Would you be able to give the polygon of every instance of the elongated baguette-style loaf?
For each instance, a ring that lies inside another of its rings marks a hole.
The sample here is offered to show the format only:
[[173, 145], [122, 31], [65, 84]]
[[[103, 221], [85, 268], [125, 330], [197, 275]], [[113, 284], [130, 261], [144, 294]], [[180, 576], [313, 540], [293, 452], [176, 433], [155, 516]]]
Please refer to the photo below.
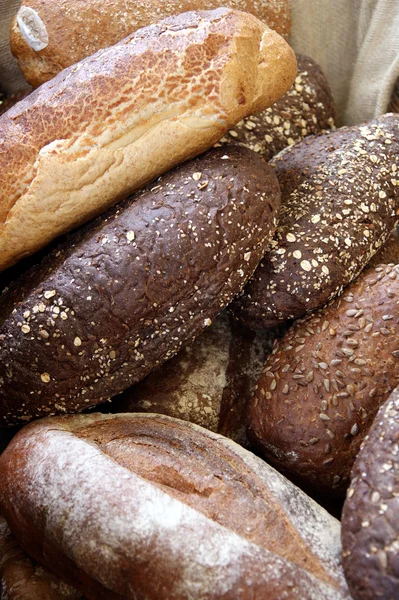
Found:
[[242, 288], [255, 269], [276, 228], [280, 197], [277, 179], [273, 171], [258, 155], [247, 149], [232, 146], [228, 149], [216, 149], [184, 164], [70, 236], [50, 253], [42, 263], [12, 283], [0, 298], [0, 422], [12, 423], [56, 412], [74, 412], [104, 401], [137, 382], [202, 332]]
[[26, 79], [36, 87], [58, 74], [61, 70], [106, 47], [111, 46], [138, 29], [160, 20], [186, 11], [215, 9], [223, 6], [251, 13], [257, 17], [278, 33], [287, 36], [290, 28], [290, 14], [288, 0], [56, 0], [24, 0], [11, 28], [10, 41], [11, 50], [17, 58]]
[[226, 9], [186, 13], [140, 30], [116, 45], [101, 51], [66, 70], [15, 106], [0, 118], [0, 270], [43, 246], [58, 235], [89, 219], [175, 165], [209, 148], [235, 123], [247, 115], [264, 109], [285, 92], [295, 78], [296, 62], [294, 53], [282, 38], [250, 14]]
[[27, 552], [78, 587], [89, 600], [199, 600], [264, 600], [270, 598], [313, 600], [341, 600], [349, 598], [340, 563], [340, 527], [337, 521], [268, 465], [230, 440], [189, 423], [158, 415], [101, 415], [95, 414], [45, 419], [23, 428], [0, 458], [0, 507], [11, 529]]

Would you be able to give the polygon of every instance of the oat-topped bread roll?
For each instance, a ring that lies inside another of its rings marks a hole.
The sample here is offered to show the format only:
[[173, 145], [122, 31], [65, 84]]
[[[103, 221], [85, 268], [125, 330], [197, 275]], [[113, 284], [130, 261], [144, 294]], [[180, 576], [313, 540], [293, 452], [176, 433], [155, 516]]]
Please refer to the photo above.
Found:
[[0, 591], [2, 600], [84, 600], [82, 594], [48, 570], [31, 559], [21, 548], [9, 529], [5, 520], [0, 515]]
[[164, 414], [192, 422], [230, 438], [244, 446], [248, 446], [246, 432], [248, 404], [262, 371], [267, 355], [271, 352], [274, 332], [254, 332], [235, 323], [225, 311], [192, 343], [185, 346], [176, 356], [148, 375], [145, 379], [124, 392], [102, 408], [106, 412], [147, 412]]
[[343, 563], [348, 584], [354, 600], [372, 600], [376, 599], [397, 600], [399, 593], [399, 571], [398, 567], [399, 513], [399, 391], [398, 387], [380, 409], [359, 453], [352, 471], [351, 483], [343, 509], [342, 522]]
[[286, 147], [292, 145], [308, 136], [334, 129], [334, 101], [327, 81], [319, 65], [311, 58], [301, 55], [297, 55], [298, 73], [294, 83], [289, 90], [270, 107], [261, 113], [244, 118], [241, 122], [232, 128], [216, 145], [235, 143], [249, 148], [262, 155], [265, 160], [269, 160]]
[[103, 415], [95, 414], [44, 419], [24, 428], [0, 457], [0, 507], [17, 539], [28, 553], [80, 589], [88, 599], [206, 600], [263, 600], [267, 598], [342, 600], [349, 597], [340, 563], [340, 524], [335, 519], [264, 462], [233, 442], [190, 423], [158, 415]]
[[251, 404], [249, 417], [252, 435], [264, 453], [271, 462], [315, 489], [342, 493], [349, 484], [350, 469], [379, 407], [399, 383], [399, 266], [380, 266], [362, 274], [341, 296], [313, 315], [294, 324], [283, 339], [279, 342], [266, 362], [265, 369]]
[[186, 13], [140, 30], [113, 47], [107, 48], [69, 68], [0, 117], [0, 270], [45, 245], [58, 235], [89, 219], [180, 162], [209, 148], [235, 123], [252, 112], [264, 109], [278, 98], [291, 84], [296, 74], [296, 61], [294, 53], [282, 38], [253, 16], [233, 10], [221, 9], [215, 11]]
[[387, 114], [365, 125], [343, 128], [321, 136], [308, 138], [283, 152], [270, 162], [277, 174], [282, 191], [282, 207], [278, 228], [269, 249], [244, 292], [233, 306], [237, 317], [253, 328], [268, 327], [292, 318], [296, 318], [322, 305], [342, 291], [343, 287], [356, 277], [389, 236], [399, 217], [399, 115]]
[[173, 16], [186, 11], [215, 9], [223, 6], [251, 13], [280, 34], [288, 36], [290, 29], [290, 14], [288, 0], [177, 0], [56, 0], [24, 0], [11, 28], [10, 39], [11, 50], [16, 57], [27, 81], [36, 87], [55, 76], [62, 70], [103, 48], [111, 46], [138, 29], [146, 26], [166, 17]]
[[41, 264], [13, 282], [0, 298], [0, 422], [11, 422], [57, 412], [81, 410], [105, 400], [134, 384], [174, 354], [203, 330], [242, 288], [253, 273], [276, 228], [280, 196], [277, 179], [272, 169], [259, 157], [248, 149], [233, 147], [212, 151], [177, 168], [82, 229], [72, 234], [49, 254]]

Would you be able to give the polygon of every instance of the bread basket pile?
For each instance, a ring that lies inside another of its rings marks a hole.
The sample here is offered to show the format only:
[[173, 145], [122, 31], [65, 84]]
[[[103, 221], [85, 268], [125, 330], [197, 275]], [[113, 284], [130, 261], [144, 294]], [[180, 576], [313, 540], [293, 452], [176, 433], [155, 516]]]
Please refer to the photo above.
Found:
[[333, 95], [321, 67], [310, 57], [294, 53], [288, 42], [291, 23], [289, 4], [283, 0], [209, 0], [203, 8], [193, 1], [72, 0], [24, 0], [12, 23], [9, 43], [26, 81], [18, 94], [4, 94], [0, 109], [0, 569], [1, 600], [294, 600], [399, 598], [399, 572], [397, 567], [399, 474], [398, 448], [399, 280], [397, 225], [399, 218], [399, 115], [393, 110], [362, 124], [336, 128]]

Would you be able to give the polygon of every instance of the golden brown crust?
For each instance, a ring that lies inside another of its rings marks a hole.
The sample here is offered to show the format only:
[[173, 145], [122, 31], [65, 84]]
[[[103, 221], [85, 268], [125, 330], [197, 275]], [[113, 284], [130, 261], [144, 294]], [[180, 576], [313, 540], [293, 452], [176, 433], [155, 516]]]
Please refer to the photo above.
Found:
[[398, 344], [399, 324], [398, 313], [399, 291], [399, 266], [380, 266], [365, 273], [338, 298], [308, 318], [296, 322], [285, 336], [276, 346], [268, 360], [251, 404], [250, 415], [251, 432], [267, 457], [276, 465], [316, 489], [343, 492], [349, 484], [350, 469], [378, 409], [399, 382], [398, 363], [399, 359]]
[[266, 108], [289, 87], [296, 73], [295, 55], [283, 39], [250, 14], [224, 9], [214, 11], [186, 13], [140, 30], [113, 47], [103, 50], [64, 71], [0, 117], [0, 270], [47, 244], [58, 235], [87, 220], [178, 163], [202, 152], [215, 143], [232, 124], [254, 111]]
[[203, 2], [195, 0], [98, 0], [25, 0], [12, 24], [10, 39], [11, 50], [16, 57], [27, 81], [36, 87], [55, 76], [62, 70], [103, 48], [111, 46], [138, 29], [167, 17], [194, 10], [210, 10], [223, 6], [251, 13], [267, 24], [271, 28], [287, 38], [290, 30], [290, 14], [288, 0], [207, 0]]
[[99, 598], [104, 590], [109, 590], [108, 598], [175, 600], [191, 599], [262, 600], [266, 597], [340, 600], [348, 597], [340, 563], [339, 524], [298, 489], [262, 461], [229, 440], [189, 423], [158, 415], [102, 415], [94, 414], [41, 420], [22, 430], [0, 458], [0, 473], [3, 484], [0, 494], [0, 505], [12, 529], [29, 553], [46, 564], [51, 560], [56, 571], [75, 582], [89, 598]]

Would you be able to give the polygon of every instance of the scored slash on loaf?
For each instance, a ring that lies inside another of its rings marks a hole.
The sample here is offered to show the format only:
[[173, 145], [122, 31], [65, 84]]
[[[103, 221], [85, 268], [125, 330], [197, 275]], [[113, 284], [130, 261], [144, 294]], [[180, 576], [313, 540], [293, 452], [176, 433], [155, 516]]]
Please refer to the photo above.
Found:
[[63, 411], [78, 411], [106, 400], [137, 382], [177, 352], [181, 346], [200, 334], [243, 287], [254, 271], [276, 228], [280, 197], [277, 179], [273, 171], [259, 156], [247, 149], [231, 147], [227, 149], [216, 149], [175, 169], [80, 230], [71, 234], [39, 264], [13, 282], [0, 298], [0, 421], [9, 423]]
[[108, 599], [123, 600], [172, 598], [176, 600], [221, 600], [264, 600], [268, 598], [341, 600], [350, 599], [340, 563], [340, 526], [335, 519], [268, 465], [230, 440], [189, 423], [159, 415], [105, 415], [93, 414], [43, 419], [23, 428], [0, 457], [0, 510], [25, 551], [77, 587], [91, 600]]
[[27, 81], [36, 87], [55, 76], [63, 69], [106, 47], [111, 46], [138, 29], [167, 17], [193, 10], [208, 10], [218, 8], [222, 6], [251, 13], [281, 35], [288, 36], [290, 27], [290, 13], [287, 0], [106, 0], [41, 0], [24, 0], [12, 24], [10, 35], [10, 46]]
[[233, 125], [249, 114], [265, 109], [289, 88], [297, 72], [295, 55], [284, 39], [250, 14], [226, 9], [212, 11], [184, 13], [137, 31], [114, 46], [103, 50], [66, 69], [0, 117], [0, 271], [44, 246], [57, 236], [88, 220], [179, 163], [208, 149]]
[[324, 135], [309, 138], [283, 151], [271, 161], [279, 180], [282, 193], [282, 204], [278, 228], [268, 250], [244, 292], [233, 304], [235, 316], [254, 329], [268, 327], [300, 316], [317, 308], [341, 292], [345, 285], [356, 277], [389, 236], [399, 217], [399, 115], [389, 114], [361, 126], [345, 127]]
[[274, 349], [267, 361], [251, 404], [249, 420], [252, 434], [265, 455], [274, 464], [314, 489], [342, 494], [348, 486], [351, 467], [379, 407], [399, 383], [399, 266], [380, 266], [365, 272], [329, 305], [307, 318], [296, 322]]

